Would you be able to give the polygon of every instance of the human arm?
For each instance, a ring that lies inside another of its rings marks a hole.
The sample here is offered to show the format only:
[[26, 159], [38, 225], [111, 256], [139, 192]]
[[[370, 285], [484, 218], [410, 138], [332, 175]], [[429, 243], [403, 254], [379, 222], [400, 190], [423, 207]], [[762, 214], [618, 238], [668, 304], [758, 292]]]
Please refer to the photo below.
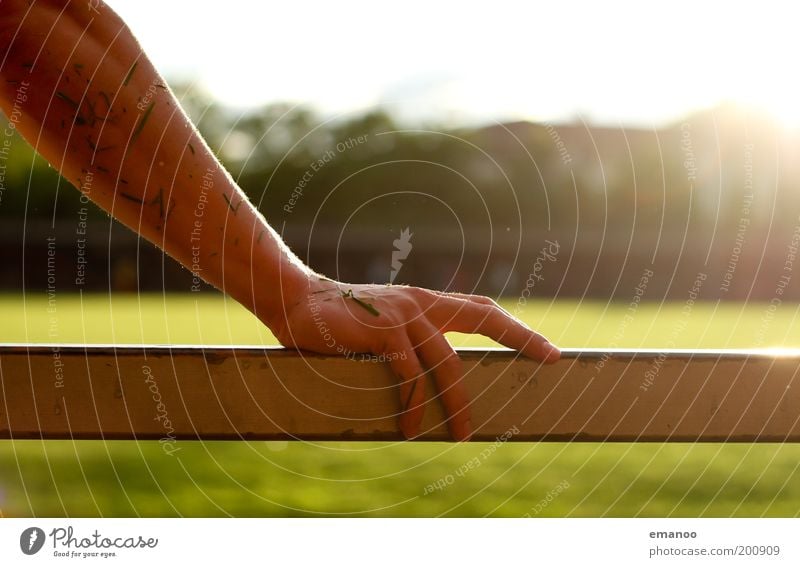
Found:
[[487, 298], [441, 293], [405, 286], [353, 285], [334, 281], [313, 272], [290, 251], [217, 160], [123, 21], [104, 3], [60, 0], [2, 0], [0, 11], [0, 105], [7, 116], [19, 111], [18, 130], [62, 175], [113, 216], [155, 244], [205, 280], [235, 298], [264, 322], [283, 345], [325, 353], [367, 352], [386, 355], [400, 380], [401, 428], [408, 437], [418, 434], [425, 400], [425, 367], [432, 370], [455, 439], [467, 439], [471, 432], [468, 397], [463, 385], [459, 358], [442, 334], [447, 331], [479, 332], [535, 358], [550, 361], [557, 359], [559, 351]]

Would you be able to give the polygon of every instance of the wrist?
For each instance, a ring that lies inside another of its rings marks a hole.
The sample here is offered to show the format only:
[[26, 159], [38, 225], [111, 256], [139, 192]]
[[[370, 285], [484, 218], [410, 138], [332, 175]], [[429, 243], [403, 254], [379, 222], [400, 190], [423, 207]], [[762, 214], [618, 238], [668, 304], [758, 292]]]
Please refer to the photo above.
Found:
[[280, 336], [286, 325], [288, 314], [307, 297], [309, 290], [315, 279], [316, 274], [299, 260], [281, 241], [276, 241], [275, 246], [256, 253], [249, 267], [251, 277], [246, 290], [241, 290], [235, 298], [262, 321], [276, 336]]

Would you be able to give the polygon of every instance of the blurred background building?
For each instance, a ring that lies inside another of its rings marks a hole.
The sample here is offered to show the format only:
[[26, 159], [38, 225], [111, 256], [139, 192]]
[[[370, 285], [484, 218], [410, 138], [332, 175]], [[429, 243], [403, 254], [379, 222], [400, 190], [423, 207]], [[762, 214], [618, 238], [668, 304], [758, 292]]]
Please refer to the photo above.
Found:
[[[675, 4], [650, 28], [636, 3], [618, 3], [637, 18], [639, 28], [608, 20], [600, 30], [593, 23], [594, 5], [484, 9], [445, 3], [424, 7], [437, 13], [420, 21], [411, 9], [299, 3], [277, 7], [239, 2], [219, 14], [209, 6], [176, 2], [152, 12], [153, 2], [110, 2], [131, 25], [210, 144], [254, 202], [295, 251], [315, 269], [347, 281], [389, 282], [396, 239], [408, 228], [408, 249], [394, 282], [519, 298], [526, 288], [534, 296], [629, 298], [646, 269], [655, 273], [646, 298], [682, 300], [699, 272], [708, 276], [703, 299], [770, 299], [800, 237], [798, 85], [784, 64], [796, 50], [796, 33], [780, 33], [789, 20], [776, 12]], [[77, 285], [79, 193], [13, 134], [0, 180], [0, 288], [43, 291], [54, 273], [60, 290], [189, 291], [191, 274], [90, 204], [84, 256], [88, 277]], [[557, 242], [558, 255], [541, 261], [541, 250]], [[797, 286], [787, 285], [784, 299], [800, 299]], [[48, 265], [48, 246], [55, 242], [57, 263]], [[726, 26], [714, 24], [724, 14]]]

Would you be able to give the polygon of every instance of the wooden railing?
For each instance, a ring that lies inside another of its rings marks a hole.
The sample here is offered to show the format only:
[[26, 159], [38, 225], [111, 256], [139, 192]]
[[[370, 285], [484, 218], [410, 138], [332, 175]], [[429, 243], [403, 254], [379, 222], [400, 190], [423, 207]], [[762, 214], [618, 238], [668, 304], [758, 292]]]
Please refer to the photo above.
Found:
[[[402, 440], [396, 418], [399, 406], [397, 383], [385, 362], [324, 356], [276, 348], [236, 347], [71, 345], [0, 345], [0, 438], [95, 439], [159, 439], [167, 450], [183, 439]], [[565, 350], [559, 363], [545, 366], [507, 350], [462, 350], [465, 382], [473, 398], [472, 421], [475, 430], [474, 441], [648, 441], [779, 442], [800, 440], [800, 385], [797, 381], [800, 353], [760, 351], [683, 351]], [[431, 384], [421, 440], [448, 440], [447, 427]]]

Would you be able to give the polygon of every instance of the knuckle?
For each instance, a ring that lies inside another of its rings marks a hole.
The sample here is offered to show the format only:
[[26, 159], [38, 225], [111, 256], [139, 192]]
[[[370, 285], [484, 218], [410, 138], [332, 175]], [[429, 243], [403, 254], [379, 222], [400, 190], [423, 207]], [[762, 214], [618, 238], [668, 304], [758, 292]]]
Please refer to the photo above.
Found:
[[403, 298], [400, 302], [401, 311], [405, 316], [403, 320], [407, 321], [412, 318], [417, 316], [422, 310], [419, 302], [412, 298], [408, 297], [407, 298]]
[[502, 315], [502, 312], [498, 306], [497, 306], [484, 303], [479, 305], [478, 310], [483, 320], [486, 321], [497, 317]]
[[423, 297], [431, 297], [436, 295], [436, 292], [427, 288], [421, 287], [415, 287], [412, 289], [414, 289], [416, 293]]
[[391, 331], [387, 331], [378, 336], [377, 347], [381, 352], [388, 353], [394, 353], [405, 352], [407, 349], [406, 341], [403, 339], [403, 335], [398, 331], [393, 332]]
[[426, 303], [434, 299], [435, 299], [435, 294], [431, 291], [427, 289], [423, 288], [415, 287], [411, 287], [409, 290], [409, 295], [414, 299], [417, 304]]
[[499, 304], [493, 299], [489, 297], [480, 295], [472, 295], [471, 298], [474, 301], [481, 304], [497, 308], [499, 308]]
[[486, 304], [490, 306], [499, 311], [502, 311], [502, 308], [499, 303], [495, 300], [491, 298], [487, 297], [482, 297]]
[[505, 321], [509, 320], [507, 312], [498, 304], [492, 300], [492, 304], [487, 304], [487, 308], [489, 311], [489, 317]]

